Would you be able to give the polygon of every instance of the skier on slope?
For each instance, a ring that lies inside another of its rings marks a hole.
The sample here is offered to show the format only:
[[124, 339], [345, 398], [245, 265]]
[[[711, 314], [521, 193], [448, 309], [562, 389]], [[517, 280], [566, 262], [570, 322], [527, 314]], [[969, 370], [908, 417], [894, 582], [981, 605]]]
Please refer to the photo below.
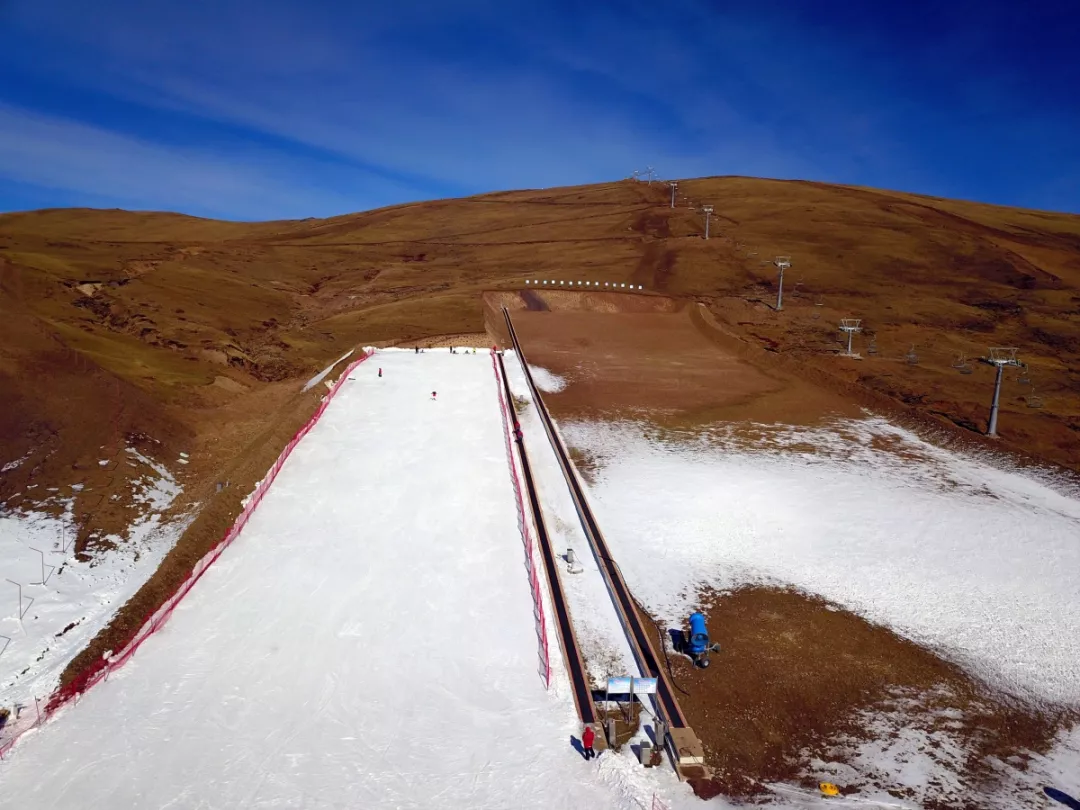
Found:
[[381, 378], [382, 376], [382, 370], [381, 366], [378, 370], [378, 377]]
[[582, 735], [582, 742], [584, 750], [584, 758], [587, 760], [593, 759], [596, 755], [593, 747], [595, 738], [595, 733], [591, 726], [586, 726]]
[[432, 392], [432, 397], [431, 397], [433, 401], [436, 400], [437, 396], [437, 392], [435, 391]]

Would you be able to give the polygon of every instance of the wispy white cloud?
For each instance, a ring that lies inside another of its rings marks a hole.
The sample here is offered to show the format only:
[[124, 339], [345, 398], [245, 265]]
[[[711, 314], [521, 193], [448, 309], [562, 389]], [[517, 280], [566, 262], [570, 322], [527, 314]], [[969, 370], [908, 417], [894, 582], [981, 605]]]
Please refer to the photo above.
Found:
[[0, 105], [0, 176], [26, 184], [82, 193], [99, 200], [113, 200], [128, 207], [172, 208], [238, 218], [258, 218], [272, 215], [302, 217], [315, 212], [327, 214], [349, 210], [347, 197], [324, 188], [308, 187], [293, 165], [275, 166], [273, 156], [229, 156], [153, 143], [85, 123], [39, 114], [7, 105]]
[[[681, 91], [690, 57], [679, 57], [674, 41], [625, 24], [615, 37], [614, 21], [597, 15], [579, 20], [603, 62], [574, 63], [567, 57], [584, 43], [540, 17], [498, 18], [490, 2], [457, 3], [452, 12], [423, 3], [397, 4], [395, 14], [353, 15], [339, 7], [332, 16], [317, 7], [297, 18], [298, 5], [277, 0], [256, 10], [246, 2], [231, 3], [224, 12], [199, 1], [163, 15], [125, 0], [120, 13], [114, 0], [107, 19], [83, 9], [57, 33], [54, 15], [42, 10], [35, 24], [69, 39], [96, 66], [94, 71], [81, 70], [87, 59], [78, 59], [82, 79], [131, 100], [226, 123], [331, 153], [368, 170], [461, 191], [585, 182], [620, 177], [644, 162], [661, 166], [668, 175], [755, 173], [790, 176], [814, 172], [814, 164], [787, 148], [764, 125], [747, 118], [707, 87]], [[493, 70], [484, 61], [461, 58], [446, 41], [471, 30], [481, 32], [513, 56]], [[655, 103], [656, 121], [643, 128], [640, 117], [650, 111], [625, 107], [618, 98], [633, 81], [644, 103]], [[582, 92], [573, 71], [587, 71], [610, 85]], [[671, 55], [650, 82], [637, 81], [656, 60], [662, 51]], [[625, 59], [625, 53], [645, 52], [645, 60]], [[692, 143], [681, 137], [687, 129], [698, 134]], [[619, 78], [618, 63], [626, 63], [628, 76]], [[627, 37], [630, 46], [621, 51], [618, 39]], [[671, 98], [659, 104], [666, 84]]]

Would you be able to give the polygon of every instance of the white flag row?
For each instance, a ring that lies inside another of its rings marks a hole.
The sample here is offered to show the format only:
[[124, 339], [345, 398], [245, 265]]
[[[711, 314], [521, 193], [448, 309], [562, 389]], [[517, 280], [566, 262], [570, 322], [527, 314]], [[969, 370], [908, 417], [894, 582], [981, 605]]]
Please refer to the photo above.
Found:
[[[540, 285], [565, 286], [585, 286], [600, 287], [602, 282], [578, 281], [566, 281], [527, 279], [524, 283], [540, 286]], [[622, 289], [627, 288], [631, 290], [643, 290], [643, 286], [623, 283], [609, 282], [603, 282], [602, 287], [618, 288]]]

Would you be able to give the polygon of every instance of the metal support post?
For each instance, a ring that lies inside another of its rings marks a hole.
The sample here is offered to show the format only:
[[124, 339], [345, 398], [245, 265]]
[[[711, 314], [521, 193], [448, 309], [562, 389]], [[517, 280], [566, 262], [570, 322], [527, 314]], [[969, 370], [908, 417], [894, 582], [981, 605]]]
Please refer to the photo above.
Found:
[[999, 407], [999, 402], [1004, 370], [1004, 365], [997, 365], [996, 372], [996, 378], [994, 391], [991, 408], [988, 432], [989, 437], [997, 437], [997, 426]]
[[779, 278], [778, 293], [776, 307], [776, 311], [782, 311], [783, 307], [783, 286], [784, 272], [786, 268], [790, 267], [790, 258], [786, 256], [777, 256], [772, 263], [779, 269]]

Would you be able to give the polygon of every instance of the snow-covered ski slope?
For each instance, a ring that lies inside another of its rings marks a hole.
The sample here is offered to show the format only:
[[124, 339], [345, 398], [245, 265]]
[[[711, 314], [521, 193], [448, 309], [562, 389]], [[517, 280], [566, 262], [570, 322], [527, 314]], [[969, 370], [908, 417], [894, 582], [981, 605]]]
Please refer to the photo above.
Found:
[[627, 754], [585, 764], [570, 746], [570, 737], [580, 731], [567, 689], [545, 692], [537, 665], [537, 641], [493, 372], [489, 353], [459, 354], [382, 351], [357, 369], [312, 433], [297, 448], [246, 529], [130, 663], [20, 743], [0, 768], [0, 805], [32, 808], [365, 808], [648, 807], [656, 780], [674, 782], [673, 775], [633, 767]]

